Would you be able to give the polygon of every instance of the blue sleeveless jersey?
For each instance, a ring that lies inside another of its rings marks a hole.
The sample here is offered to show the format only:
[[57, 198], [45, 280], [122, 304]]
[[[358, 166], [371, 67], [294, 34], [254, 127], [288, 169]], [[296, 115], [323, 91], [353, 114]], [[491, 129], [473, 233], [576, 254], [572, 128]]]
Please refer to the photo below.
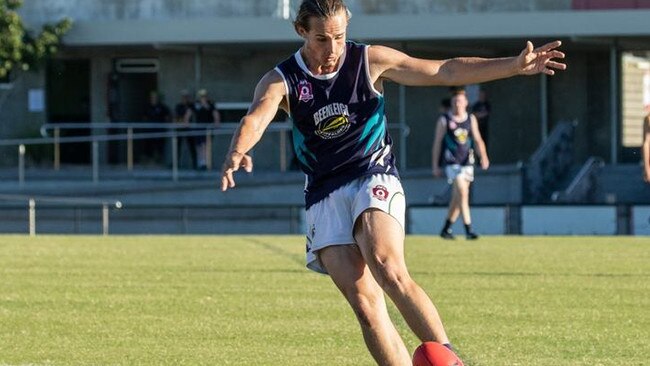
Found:
[[474, 142], [472, 132], [471, 118], [469, 113], [466, 120], [461, 122], [454, 121], [448, 114], [443, 114], [446, 121], [446, 131], [443, 142], [443, 153], [441, 157], [443, 165], [460, 165], [464, 166], [473, 165], [475, 161], [474, 154]]
[[360, 177], [381, 173], [398, 176], [392, 149], [392, 141], [387, 130], [387, 124], [384, 114], [384, 98], [372, 85], [370, 81], [366, 45], [347, 42], [345, 52], [342, 57], [337, 71], [327, 75], [314, 75], [309, 71], [302, 58], [299, 51], [278, 65], [275, 70], [283, 77], [287, 90], [287, 98], [290, 116], [293, 122], [293, 141], [295, 154], [306, 177], [305, 199], [307, 208], [328, 196], [333, 191], [351, 181]]

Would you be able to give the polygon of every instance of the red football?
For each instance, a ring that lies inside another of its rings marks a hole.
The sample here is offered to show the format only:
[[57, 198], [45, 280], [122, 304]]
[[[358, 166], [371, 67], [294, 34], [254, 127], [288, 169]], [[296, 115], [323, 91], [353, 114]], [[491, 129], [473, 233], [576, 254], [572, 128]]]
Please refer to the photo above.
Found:
[[462, 362], [454, 352], [441, 344], [436, 342], [424, 342], [416, 349], [413, 355], [413, 366], [463, 366]]

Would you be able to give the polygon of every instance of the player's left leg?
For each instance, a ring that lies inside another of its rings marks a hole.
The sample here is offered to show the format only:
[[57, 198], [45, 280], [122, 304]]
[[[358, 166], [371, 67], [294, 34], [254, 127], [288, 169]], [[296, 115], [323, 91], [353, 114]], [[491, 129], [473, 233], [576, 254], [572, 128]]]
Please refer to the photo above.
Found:
[[459, 204], [462, 215], [466, 233], [466, 238], [470, 240], [478, 239], [478, 235], [474, 233], [471, 226], [472, 222], [469, 202], [470, 188], [471, 181], [467, 180], [463, 175], [459, 175], [456, 179], [455, 183], [458, 187], [459, 195]]
[[469, 204], [469, 190], [470, 182], [460, 175], [456, 179], [454, 183], [457, 188], [458, 194], [458, 204], [463, 221], [465, 225], [471, 224], [471, 216]]
[[377, 283], [368, 269], [357, 245], [338, 245], [326, 247], [320, 250], [318, 256], [321, 263], [352, 308], [360, 325], [367, 348], [375, 360], [379, 365], [411, 365], [410, 355], [403, 341], [392, 323], [387, 310], [383, 291]]
[[449, 239], [451, 240], [455, 239], [451, 227], [458, 217], [461, 212], [461, 196], [455, 180], [451, 187], [452, 193], [448, 209], [447, 217], [446, 218], [445, 223], [439, 235], [444, 239]]
[[366, 210], [358, 217], [355, 227], [354, 236], [363, 257], [375, 279], [396, 305], [409, 326], [421, 341], [435, 341], [445, 344], [449, 341], [437, 310], [431, 300], [421, 287], [411, 278], [406, 266], [404, 256], [404, 232], [398, 221], [390, 215], [378, 209], [371, 208]]

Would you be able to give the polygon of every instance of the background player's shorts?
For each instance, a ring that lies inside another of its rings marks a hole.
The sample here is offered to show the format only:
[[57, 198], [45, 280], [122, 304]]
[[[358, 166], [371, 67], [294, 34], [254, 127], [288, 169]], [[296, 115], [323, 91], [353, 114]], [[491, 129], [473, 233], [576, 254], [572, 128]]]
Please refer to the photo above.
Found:
[[347, 245], [356, 243], [353, 237], [354, 224], [361, 213], [369, 208], [377, 208], [387, 213], [396, 219], [403, 229], [405, 217], [405, 196], [399, 179], [395, 176], [384, 174], [376, 174], [376, 175], [359, 178], [341, 187], [322, 200], [310, 207], [306, 212], [307, 246], [306, 244], [307, 267], [314, 271], [326, 274], [326, 270], [321, 264], [317, 254], [319, 250], [332, 245]]
[[467, 166], [463, 166], [455, 164], [453, 165], [448, 165], [445, 167], [445, 171], [447, 178], [449, 184], [453, 184], [457, 177], [461, 177], [462, 178], [469, 182], [474, 182], [474, 166], [471, 165]]

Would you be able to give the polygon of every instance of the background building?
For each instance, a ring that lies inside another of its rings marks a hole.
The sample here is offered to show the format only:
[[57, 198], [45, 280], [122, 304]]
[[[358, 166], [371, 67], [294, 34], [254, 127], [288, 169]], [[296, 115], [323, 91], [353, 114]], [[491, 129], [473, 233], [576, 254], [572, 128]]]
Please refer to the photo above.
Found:
[[[553, 77], [520, 77], [483, 84], [492, 105], [488, 148], [497, 176], [503, 171], [509, 181], [525, 181], [516, 163], [527, 163], [560, 121], [576, 121], [572, 145], [575, 166], [566, 179], [570, 180], [591, 156], [604, 160], [608, 167], [627, 166], [626, 170], [601, 179], [600, 200], [604, 200], [619, 180], [633, 173], [633, 192], [628, 200], [649, 200], [637, 168], [644, 106], [650, 101], [650, 1], [590, 0], [520, 0], [498, 1], [468, 0], [347, 0], [353, 15], [347, 37], [356, 41], [388, 45], [419, 57], [444, 58], [459, 56], [501, 57], [519, 54], [528, 39], [537, 45], [559, 38], [567, 55], [568, 70]], [[299, 0], [29, 0], [20, 11], [25, 20], [32, 28], [68, 15], [75, 23], [64, 39], [65, 48], [38, 73], [16, 73], [0, 85], [0, 133], [3, 138], [36, 136], [43, 123], [76, 122], [102, 123], [139, 121], [150, 91], [159, 90], [170, 107], [177, 102], [181, 88], [194, 91], [205, 87], [225, 113], [225, 121], [237, 123], [261, 75], [295, 51], [301, 43], [290, 22]], [[439, 102], [449, 93], [445, 87], [411, 88], [388, 84], [386, 88], [388, 118], [392, 126], [402, 171], [428, 172], [431, 164], [430, 149]], [[270, 133], [257, 148], [257, 170], [277, 170], [279, 135]], [[489, 186], [492, 200], [482, 201], [483, 193], [476, 193], [477, 202], [522, 202], [526, 189], [514, 195], [499, 182]], [[90, 162], [90, 144], [73, 144], [62, 150], [63, 163], [86, 164]], [[124, 164], [124, 147], [118, 143], [102, 144], [101, 165]], [[218, 137], [213, 146], [215, 156], [223, 157], [229, 136]], [[15, 164], [16, 154], [3, 148], [2, 159], [7, 167]], [[38, 95], [43, 95], [43, 107], [38, 109]]]

